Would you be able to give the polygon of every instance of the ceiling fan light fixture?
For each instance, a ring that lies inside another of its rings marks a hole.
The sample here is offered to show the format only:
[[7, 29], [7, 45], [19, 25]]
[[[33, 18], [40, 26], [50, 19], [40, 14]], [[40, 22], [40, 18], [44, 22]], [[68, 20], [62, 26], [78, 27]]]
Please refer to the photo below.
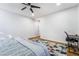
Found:
[[56, 3], [56, 6], [60, 6], [62, 4], [60, 3]]
[[33, 16], [35, 16], [33, 12], [32, 15]]

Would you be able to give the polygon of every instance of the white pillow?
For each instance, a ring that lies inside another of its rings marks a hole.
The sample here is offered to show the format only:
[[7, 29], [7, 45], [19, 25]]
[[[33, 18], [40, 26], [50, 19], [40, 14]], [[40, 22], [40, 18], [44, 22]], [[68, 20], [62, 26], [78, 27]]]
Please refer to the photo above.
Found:
[[4, 39], [8, 38], [11, 39], [12, 37], [12, 35], [9, 35], [2, 32], [0, 32], [0, 39]]

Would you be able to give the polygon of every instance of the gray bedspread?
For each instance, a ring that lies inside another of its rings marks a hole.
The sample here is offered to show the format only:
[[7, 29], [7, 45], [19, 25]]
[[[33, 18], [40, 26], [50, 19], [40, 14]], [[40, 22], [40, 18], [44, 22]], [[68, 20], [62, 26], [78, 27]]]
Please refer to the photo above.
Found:
[[6, 37], [2, 38], [0, 36], [0, 56], [48, 56], [50, 54], [45, 52], [47, 52], [47, 49], [46, 51], [44, 47], [43, 49], [43, 46], [31, 43], [21, 38], [6, 38], [8, 37], [4, 38]]
[[30, 49], [22, 44], [21, 44], [17, 41], [13, 39], [9, 39], [5, 38], [7, 39], [0, 39], [0, 56], [25, 56], [25, 55], [29, 56], [33, 56], [34, 55], [35, 57], [36, 54], [32, 51], [30, 50], [32, 49]]

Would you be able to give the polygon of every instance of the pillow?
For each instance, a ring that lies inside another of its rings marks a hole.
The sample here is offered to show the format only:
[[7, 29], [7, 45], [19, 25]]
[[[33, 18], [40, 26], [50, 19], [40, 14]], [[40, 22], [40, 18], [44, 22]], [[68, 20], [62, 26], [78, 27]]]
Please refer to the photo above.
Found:
[[2, 32], [0, 32], [0, 39], [4, 39], [8, 38], [11, 39], [12, 37], [12, 35], [6, 34]]

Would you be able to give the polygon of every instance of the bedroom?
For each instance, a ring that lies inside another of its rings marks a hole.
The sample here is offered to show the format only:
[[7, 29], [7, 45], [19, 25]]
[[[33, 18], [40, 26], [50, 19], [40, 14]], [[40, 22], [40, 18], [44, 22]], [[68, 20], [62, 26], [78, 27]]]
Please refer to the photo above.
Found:
[[[19, 55], [24, 56], [28, 55], [33, 56], [31, 55], [36, 56], [64, 56], [75, 55], [79, 55], [79, 53], [77, 50], [78, 53], [70, 53], [66, 50], [70, 48], [67, 47], [68, 42], [66, 41], [66, 37], [67, 37], [65, 33], [63, 32], [65, 31], [70, 35], [77, 35], [75, 34], [79, 35], [79, 20], [78, 22], [79, 16], [78, 18], [79, 12], [79, 4], [77, 3], [60, 3], [62, 4], [54, 3], [29, 3], [31, 4], [27, 3], [0, 3], [0, 50], [1, 48], [0, 53], [0, 55], [4, 55], [6, 56], [10, 55], [14, 56]], [[35, 8], [30, 5], [39, 6]], [[15, 50], [16, 52], [16, 53], [14, 52]], [[26, 49], [25, 47], [26, 45]], [[64, 53], [63, 51], [64, 49]], [[6, 48], [3, 48], [4, 47]], [[5, 53], [2, 53], [3, 52]]]

